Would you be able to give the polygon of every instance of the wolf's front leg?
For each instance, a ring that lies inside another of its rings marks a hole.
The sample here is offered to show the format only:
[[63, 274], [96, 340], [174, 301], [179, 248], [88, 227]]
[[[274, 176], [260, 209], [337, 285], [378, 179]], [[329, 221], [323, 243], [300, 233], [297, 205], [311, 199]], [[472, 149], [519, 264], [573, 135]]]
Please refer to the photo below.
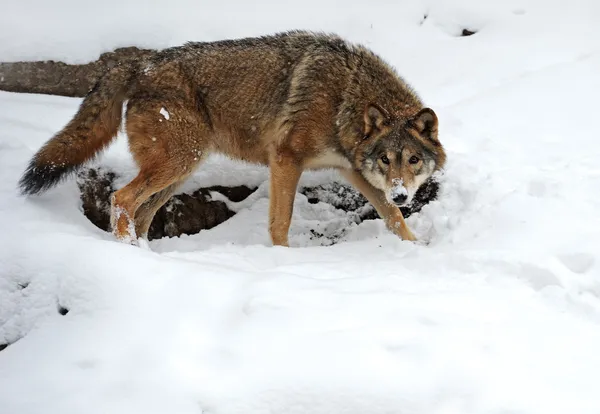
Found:
[[300, 167], [295, 163], [293, 158], [282, 154], [275, 154], [271, 157], [270, 164], [270, 199], [269, 222], [269, 230], [273, 245], [289, 246], [288, 241], [288, 234], [291, 221], [296, 190], [302, 171]]
[[416, 238], [408, 227], [400, 210], [399, 207], [388, 202], [383, 192], [376, 188], [366, 181], [360, 173], [353, 170], [340, 170], [340, 172], [354, 187], [360, 191], [375, 208], [386, 224], [390, 231], [399, 236], [404, 240], [416, 241]]

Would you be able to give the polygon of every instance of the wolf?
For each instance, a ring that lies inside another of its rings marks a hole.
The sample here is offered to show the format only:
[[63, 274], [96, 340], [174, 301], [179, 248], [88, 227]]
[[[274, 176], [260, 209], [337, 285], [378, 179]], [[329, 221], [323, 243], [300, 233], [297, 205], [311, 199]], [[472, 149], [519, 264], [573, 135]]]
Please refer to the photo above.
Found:
[[445, 165], [446, 154], [438, 138], [438, 118], [433, 110], [425, 106], [415, 91], [379, 56], [363, 45], [351, 43], [338, 35], [297, 30], [258, 37], [208, 42], [193, 42], [157, 51], [144, 59], [114, 66], [103, 75], [85, 97], [73, 118], [34, 155], [19, 182], [22, 195], [32, 195], [48, 190], [99, 154], [113, 139], [124, 121], [130, 151], [139, 169], [138, 176], [111, 196], [111, 225], [114, 236], [121, 241], [137, 245], [139, 237], [146, 237], [153, 215], [210, 154], [220, 153], [232, 158], [269, 167], [270, 181], [269, 232], [273, 245], [289, 246], [288, 237], [297, 185], [303, 170], [333, 168], [368, 199], [393, 233], [405, 240], [417, 240], [405, 222], [399, 206], [410, 202], [420, 185]]

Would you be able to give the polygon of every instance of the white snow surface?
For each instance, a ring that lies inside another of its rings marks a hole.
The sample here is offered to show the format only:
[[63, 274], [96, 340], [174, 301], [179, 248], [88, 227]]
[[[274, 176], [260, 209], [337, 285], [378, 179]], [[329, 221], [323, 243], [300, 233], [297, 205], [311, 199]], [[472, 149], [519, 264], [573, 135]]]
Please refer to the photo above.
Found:
[[[148, 250], [120, 243], [85, 219], [74, 179], [38, 197], [19, 197], [15, 185], [33, 153], [74, 115], [80, 99], [0, 93], [0, 341], [11, 345], [0, 352], [0, 412], [4, 414], [154, 413], [293, 414], [425, 413], [430, 414], [596, 414], [600, 413], [600, 128], [596, 122], [600, 84], [600, 10], [598, 1], [472, 0], [373, 2], [346, 1], [268, 2], [163, 2], [120, 1], [86, 2], [70, 0], [30, 1], [5, 3], [0, 14], [0, 60], [59, 59], [83, 63], [116, 46], [162, 47], [190, 40], [211, 40], [300, 28], [333, 31], [370, 46], [396, 67], [440, 117], [440, 139], [449, 153], [439, 198], [406, 221], [423, 244], [402, 241], [388, 232], [380, 219], [355, 225], [326, 203], [312, 204], [298, 194], [290, 234], [291, 248], [271, 247], [267, 231], [268, 175], [266, 169], [214, 157], [206, 161], [181, 191], [214, 184], [259, 184], [257, 192], [236, 207], [236, 216], [211, 230], [192, 236], [152, 241]], [[123, 173], [121, 186], [136, 174], [122, 135], [96, 163]], [[345, 234], [334, 246], [322, 246], [309, 230]], [[339, 178], [334, 172], [303, 175], [303, 183], [323, 183]], [[478, 32], [471, 37], [457, 36], [464, 27]]]
[[170, 118], [170, 115], [168, 111], [163, 107], [161, 107], [160, 111], [159, 111], [162, 116], [167, 120], [171, 119]]
[[408, 195], [408, 192], [406, 188], [403, 183], [403, 179], [395, 179], [392, 184], [395, 186], [391, 188], [393, 189], [391, 191], [391, 196], [392, 198], [399, 195]]

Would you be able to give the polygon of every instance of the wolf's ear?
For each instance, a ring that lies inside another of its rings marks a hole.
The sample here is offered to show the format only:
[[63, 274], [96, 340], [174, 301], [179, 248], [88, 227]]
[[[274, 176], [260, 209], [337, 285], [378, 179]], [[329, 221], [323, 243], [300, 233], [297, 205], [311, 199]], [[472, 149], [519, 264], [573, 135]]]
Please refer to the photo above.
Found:
[[410, 124], [418, 131], [421, 136], [428, 138], [435, 142], [438, 142], [438, 119], [435, 113], [432, 109], [428, 108], [424, 108], [410, 120]]
[[364, 137], [366, 138], [370, 137], [374, 133], [380, 132], [386, 122], [388, 118], [388, 114], [384, 109], [379, 106], [375, 104], [370, 104], [365, 108], [364, 117]]

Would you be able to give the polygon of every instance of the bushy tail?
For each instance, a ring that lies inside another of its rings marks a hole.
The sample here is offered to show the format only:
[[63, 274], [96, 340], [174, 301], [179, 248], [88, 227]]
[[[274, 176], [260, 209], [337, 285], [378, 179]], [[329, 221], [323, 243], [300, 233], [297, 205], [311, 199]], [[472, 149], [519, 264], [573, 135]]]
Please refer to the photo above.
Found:
[[36, 194], [47, 190], [56, 185], [63, 179], [76, 172], [80, 166], [92, 158], [109, 144], [117, 134], [121, 122], [122, 112], [122, 106], [135, 72], [130, 65], [121, 65], [114, 68], [102, 78], [98, 82], [85, 98], [81, 104], [76, 115], [66, 126], [46, 143], [33, 157], [19, 182], [19, 186], [22, 194]]

